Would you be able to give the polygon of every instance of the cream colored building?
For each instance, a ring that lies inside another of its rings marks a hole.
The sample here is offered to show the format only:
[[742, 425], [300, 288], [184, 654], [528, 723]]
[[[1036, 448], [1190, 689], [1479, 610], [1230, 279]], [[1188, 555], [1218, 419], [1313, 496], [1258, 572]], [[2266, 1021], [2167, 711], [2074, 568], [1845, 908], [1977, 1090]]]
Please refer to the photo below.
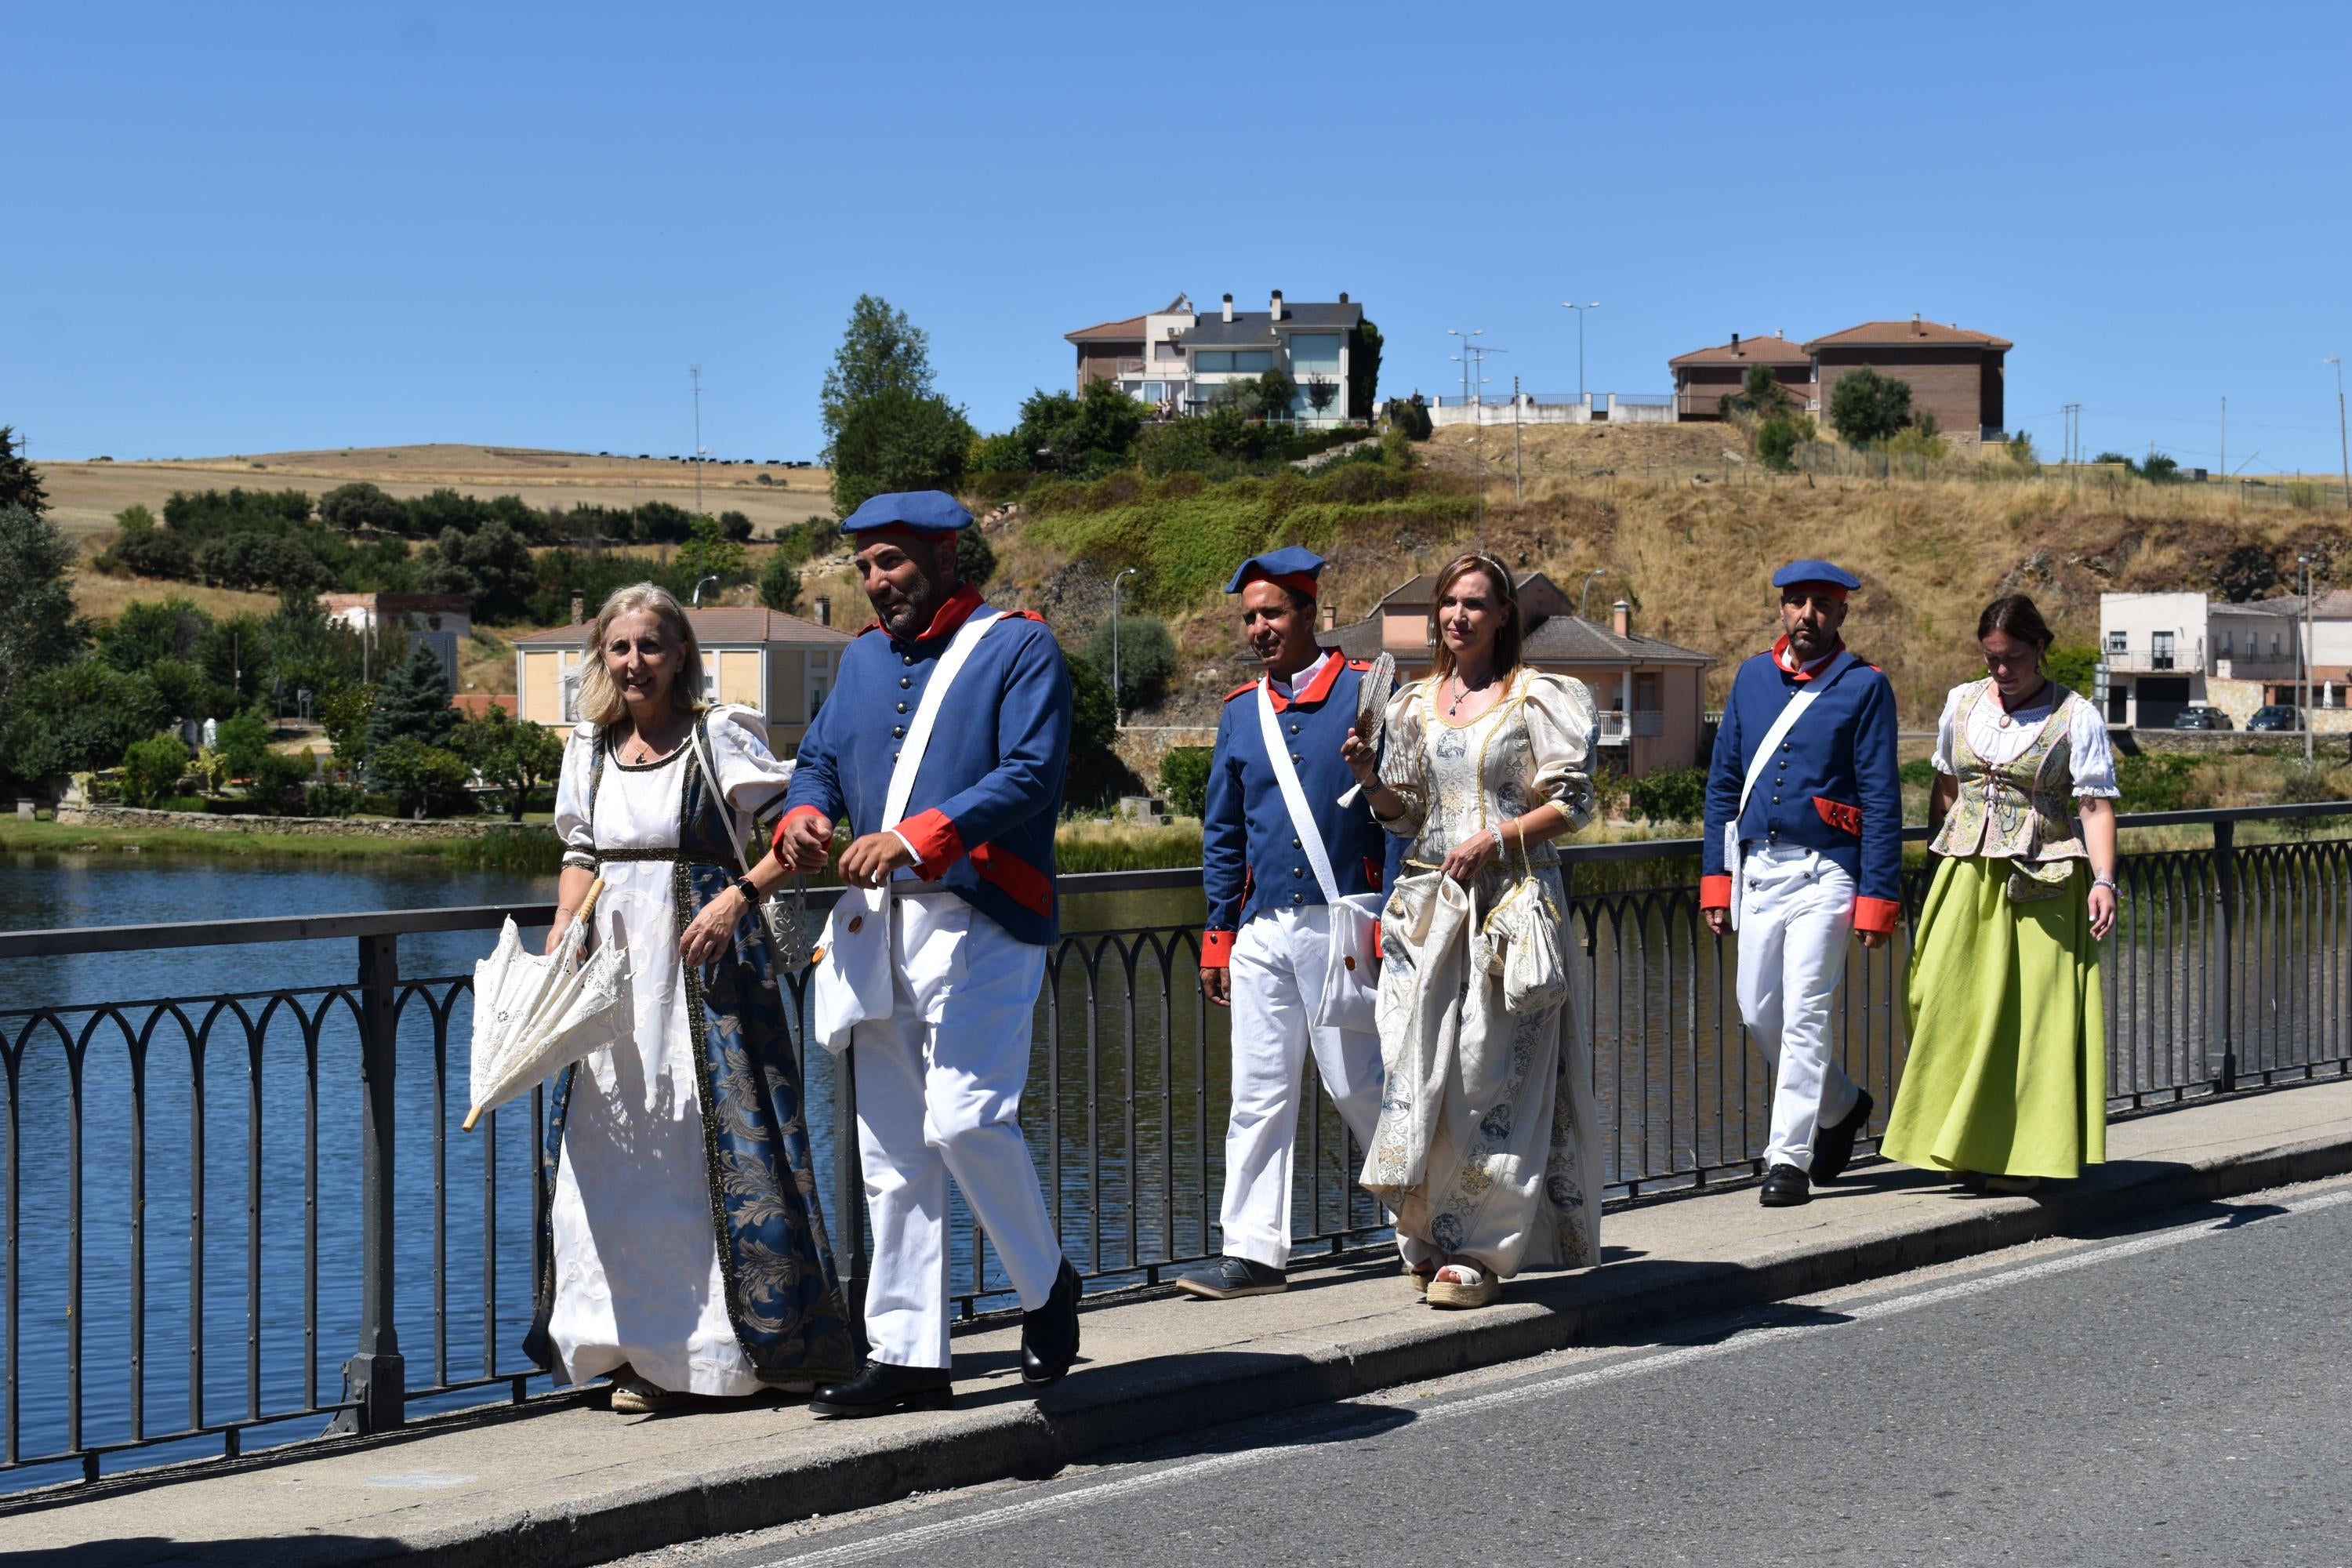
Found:
[[[768, 719], [771, 747], [781, 756], [792, 756], [834, 683], [850, 635], [821, 622], [763, 608], [718, 607], [687, 611], [703, 654], [706, 700], [754, 708]], [[585, 624], [531, 633], [516, 638], [518, 718], [551, 727], [576, 723], [579, 679], [585, 657]]]

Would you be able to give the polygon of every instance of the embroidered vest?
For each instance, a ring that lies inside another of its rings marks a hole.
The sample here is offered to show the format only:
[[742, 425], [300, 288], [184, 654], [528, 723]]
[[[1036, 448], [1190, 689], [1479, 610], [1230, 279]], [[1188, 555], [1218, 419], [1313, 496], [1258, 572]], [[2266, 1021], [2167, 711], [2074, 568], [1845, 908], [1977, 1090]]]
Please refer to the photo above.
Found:
[[1957, 797], [1930, 848], [1937, 855], [2011, 859], [2016, 868], [2009, 888], [2012, 898], [2033, 898], [2058, 891], [2073, 873], [2073, 861], [2088, 859], [2088, 851], [2072, 811], [2071, 724], [2073, 708], [2083, 699], [2061, 687], [2051, 710], [2024, 752], [2008, 762], [1994, 764], [1978, 753], [1969, 739], [1971, 715], [1993, 688], [1988, 679], [1976, 682], [1954, 717], [1953, 763], [1958, 771]]

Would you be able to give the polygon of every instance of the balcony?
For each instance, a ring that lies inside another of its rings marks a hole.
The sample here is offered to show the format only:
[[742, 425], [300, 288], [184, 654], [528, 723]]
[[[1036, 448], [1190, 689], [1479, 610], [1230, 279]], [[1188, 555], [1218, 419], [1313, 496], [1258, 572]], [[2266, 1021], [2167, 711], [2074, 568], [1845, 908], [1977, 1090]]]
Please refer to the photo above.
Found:
[[2147, 648], [2103, 651], [2099, 657], [2111, 673], [2203, 673], [2206, 668], [2202, 638], [2189, 644], [2160, 650]]
[[1624, 746], [1633, 739], [1660, 737], [1664, 731], [1664, 711], [1655, 710], [1632, 711], [1610, 710], [1597, 712], [1599, 744], [1611, 747]]

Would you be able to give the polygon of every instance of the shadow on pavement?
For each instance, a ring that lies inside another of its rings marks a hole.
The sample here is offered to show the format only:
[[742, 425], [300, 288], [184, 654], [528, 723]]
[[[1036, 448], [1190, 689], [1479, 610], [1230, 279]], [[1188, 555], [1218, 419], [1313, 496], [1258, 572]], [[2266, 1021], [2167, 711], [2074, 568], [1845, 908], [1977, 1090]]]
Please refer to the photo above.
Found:
[[299, 1538], [272, 1537], [240, 1538], [195, 1542], [162, 1537], [132, 1537], [93, 1541], [66, 1547], [5, 1552], [9, 1568], [145, 1568], [149, 1565], [218, 1565], [222, 1568], [334, 1568], [335, 1564], [373, 1562], [399, 1552], [399, 1544], [384, 1538], [312, 1533]]

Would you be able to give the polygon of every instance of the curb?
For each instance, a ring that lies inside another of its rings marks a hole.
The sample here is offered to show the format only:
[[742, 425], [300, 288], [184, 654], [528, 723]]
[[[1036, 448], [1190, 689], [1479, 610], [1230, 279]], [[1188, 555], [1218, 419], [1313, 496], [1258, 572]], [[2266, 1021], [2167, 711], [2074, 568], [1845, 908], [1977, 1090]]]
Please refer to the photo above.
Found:
[[1538, 1282], [1504, 1305], [1471, 1315], [1432, 1314], [1430, 1325], [1343, 1344], [1318, 1334], [1258, 1342], [1253, 1349], [1139, 1363], [1078, 1377], [1039, 1399], [978, 1407], [950, 1430], [884, 1438], [815, 1463], [777, 1458], [614, 1492], [590, 1508], [512, 1515], [402, 1541], [346, 1543], [331, 1554], [336, 1563], [428, 1563], [438, 1568], [509, 1568], [518, 1558], [559, 1568], [886, 1504], [915, 1494], [1047, 1475], [1105, 1450], [1545, 1353], [1625, 1331], [1811, 1294], [2196, 1203], [2352, 1173], [2352, 1139], [2318, 1139], [2187, 1163], [2122, 1162], [2101, 1168], [2062, 1196], [1984, 1199], [1945, 1221], [1916, 1225], [1847, 1246], [1799, 1247], [1752, 1263], [1622, 1263], [1592, 1274]]

